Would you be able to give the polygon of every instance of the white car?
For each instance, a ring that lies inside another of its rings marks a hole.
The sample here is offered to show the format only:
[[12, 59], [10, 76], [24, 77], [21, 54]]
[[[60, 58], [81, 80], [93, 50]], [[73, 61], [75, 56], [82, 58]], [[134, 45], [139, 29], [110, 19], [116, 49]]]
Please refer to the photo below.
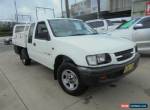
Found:
[[96, 19], [94, 20], [90, 20], [85, 22], [90, 26], [90, 27], [94, 29], [99, 33], [105, 33], [111, 31], [112, 31], [117, 28], [118, 25], [113, 24], [110, 20], [102, 19]]
[[[14, 33], [13, 40], [14, 48], [16, 53], [19, 54], [22, 61], [24, 65], [29, 65], [32, 59], [33, 60], [38, 62], [53, 70], [54, 72], [54, 78], [57, 79], [59, 83], [63, 90], [69, 94], [74, 95], [80, 95], [86, 90], [88, 86], [114, 81], [119, 79], [125, 76], [133, 71], [137, 66], [139, 59], [139, 55], [136, 50], [136, 45], [131, 41], [125, 39], [119, 38], [121, 39], [110, 38], [103, 35], [98, 34], [84, 22], [80, 20], [72, 19], [49, 19], [47, 20], [39, 21], [35, 23], [31, 24], [28, 36], [24, 38], [19, 38], [15, 36], [18, 33]], [[18, 43], [21, 39], [23, 43], [22, 46]], [[14, 28], [14, 32], [16, 32], [16, 28]]]
[[136, 18], [135, 18], [125, 23], [120, 26], [114, 31], [111, 34], [111, 36], [116, 37], [116, 38], [119, 37], [125, 38], [130, 40], [136, 42], [138, 49], [139, 52], [142, 53], [146, 54], [150, 54], [150, 16], [144, 16], [146, 17]]

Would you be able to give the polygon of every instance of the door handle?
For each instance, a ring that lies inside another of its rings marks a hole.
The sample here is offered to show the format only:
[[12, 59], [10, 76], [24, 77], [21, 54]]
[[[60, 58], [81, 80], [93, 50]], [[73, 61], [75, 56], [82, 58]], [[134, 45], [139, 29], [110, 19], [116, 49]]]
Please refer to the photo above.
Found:
[[36, 43], [33, 43], [33, 46], [36, 46]]

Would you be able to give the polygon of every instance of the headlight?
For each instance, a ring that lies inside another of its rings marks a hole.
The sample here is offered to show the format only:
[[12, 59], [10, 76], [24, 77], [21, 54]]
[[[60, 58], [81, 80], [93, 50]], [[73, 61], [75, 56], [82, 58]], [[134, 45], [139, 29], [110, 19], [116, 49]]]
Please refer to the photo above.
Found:
[[95, 66], [101, 64], [109, 63], [111, 60], [110, 56], [108, 55], [110, 54], [100, 54], [96, 55], [90, 55], [86, 57], [86, 58], [88, 65]]
[[102, 63], [106, 61], [106, 55], [104, 54], [101, 54], [97, 55], [97, 62], [98, 64]]
[[97, 65], [97, 62], [96, 55], [91, 55], [86, 57], [87, 61], [88, 64], [91, 65]]

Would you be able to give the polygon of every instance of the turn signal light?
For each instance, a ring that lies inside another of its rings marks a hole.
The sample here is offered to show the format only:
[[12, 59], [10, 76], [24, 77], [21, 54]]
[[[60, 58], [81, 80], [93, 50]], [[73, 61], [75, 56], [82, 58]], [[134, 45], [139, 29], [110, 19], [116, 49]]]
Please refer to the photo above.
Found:
[[107, 76], [105, 75], [103, 75], [101, 76], [100, 77], [101, 80], [106, 80], [107, 78]]

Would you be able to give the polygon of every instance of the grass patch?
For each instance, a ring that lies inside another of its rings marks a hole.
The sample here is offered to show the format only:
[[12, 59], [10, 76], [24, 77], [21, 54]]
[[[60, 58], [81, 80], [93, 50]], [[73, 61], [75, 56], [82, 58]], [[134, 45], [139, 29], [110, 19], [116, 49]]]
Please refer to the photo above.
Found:
[[12, 31], [13, 29], [9, 27], [5, 27], [7, 26], [3, 27], [0, 27], [0, 37], [8, 36], [12, 36]]

